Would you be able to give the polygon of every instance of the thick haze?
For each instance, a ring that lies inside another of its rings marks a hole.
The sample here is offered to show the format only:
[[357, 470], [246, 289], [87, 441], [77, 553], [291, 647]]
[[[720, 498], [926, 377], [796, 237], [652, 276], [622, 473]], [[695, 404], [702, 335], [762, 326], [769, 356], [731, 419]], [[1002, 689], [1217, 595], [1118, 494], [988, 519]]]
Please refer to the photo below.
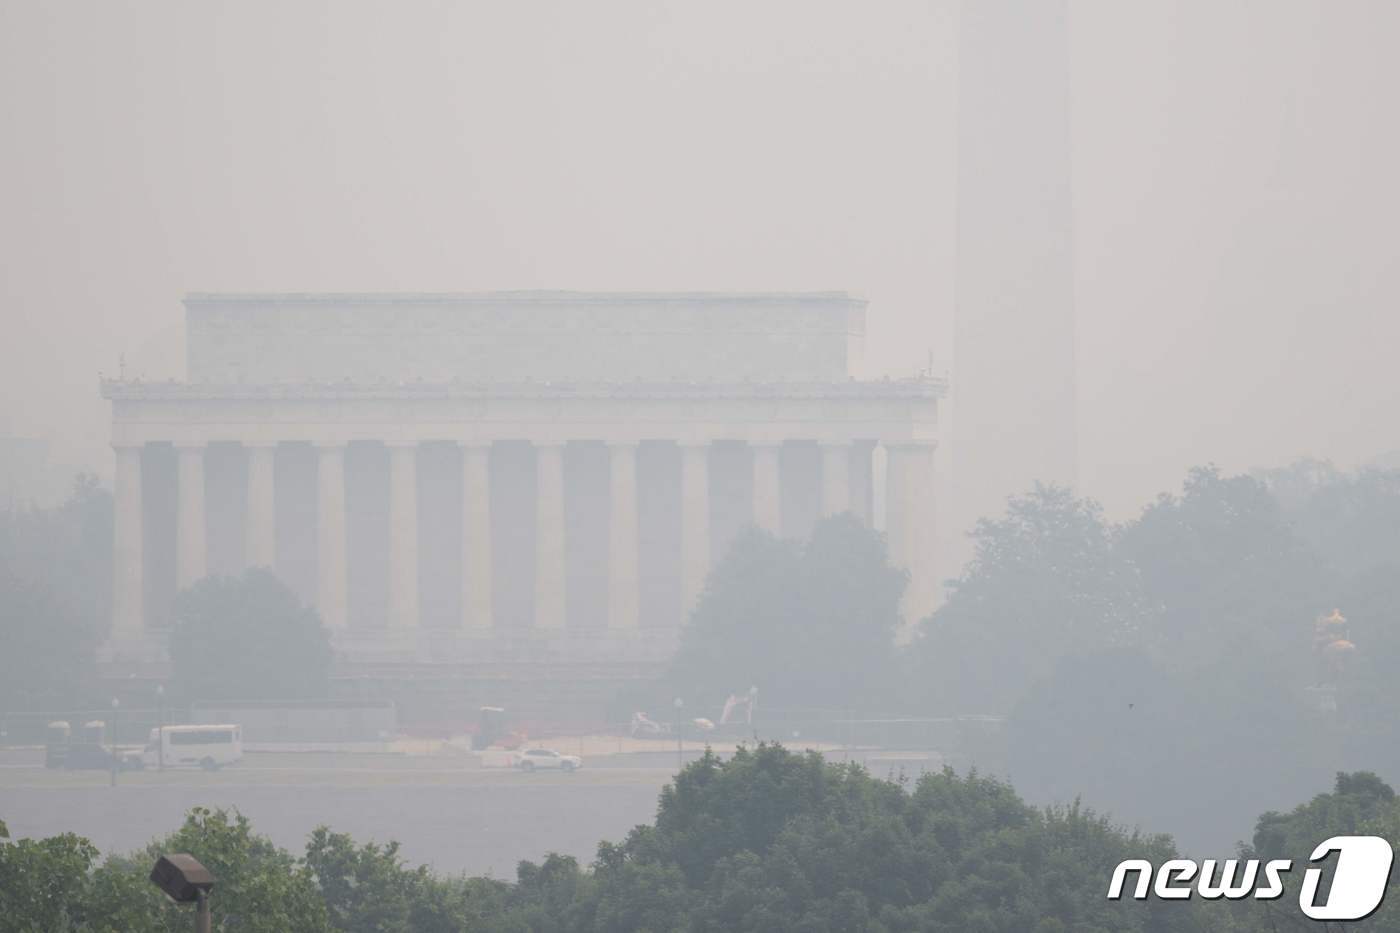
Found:
[[[955, 2], [478, 4], [434, 3], [59, 3], [0, 0], [0, 316], [0, 434], [51, 437], [59, 464], [110, 471], [107, 404], [97, 396], [97, 372], [114, 373], [124, 351], [129, 374], [181, 376], [186, 291], [438, 291], [498, 288], [657, 289], [848, 289], [869, 299], [866, 374], [952, 367], [958, 11]], [[1400, 313], [1400, 197], [1398, 5], [1387, 2], [1119, 3], [1071, 2], [1069, 25], [1082, 486], [1121, 516], [1207, 459], [1234, 470], [1315, 454], [1348, 467], [1400, 449]]]

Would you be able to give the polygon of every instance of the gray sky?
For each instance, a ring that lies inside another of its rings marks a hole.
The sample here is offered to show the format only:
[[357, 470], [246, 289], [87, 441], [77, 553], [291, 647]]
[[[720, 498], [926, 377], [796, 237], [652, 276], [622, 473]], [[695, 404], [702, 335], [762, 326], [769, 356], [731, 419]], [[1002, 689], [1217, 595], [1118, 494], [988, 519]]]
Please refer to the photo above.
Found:
[[[0, 387], [0, 433], [51, 436], [61, 461], [110, 471], [106, 418], [95, 380], [126, 352], [129, 370], [152, 377], [181, 374], [183, 292], [196, 290], [847, 289], [869, 298], [867, 371], [900, 375], [920, 367], [931, 349], [940, 368], [951, 366], [956, 148], [956, 2], [848, 2], [348, 3], [63, 2], [0, 0]], [[1400, 448], [1400, 248], [1393, 219], [1400, 215], [1400, 64], [1390, 46], [1400, 29], [1400, 4], [1388, 2], [1138, 2], [1071, 0], [1070, 25], [1082, 486], [1121, 516], [1207, 459], [1236, 470], [1312, 454], [1350, 465]]]

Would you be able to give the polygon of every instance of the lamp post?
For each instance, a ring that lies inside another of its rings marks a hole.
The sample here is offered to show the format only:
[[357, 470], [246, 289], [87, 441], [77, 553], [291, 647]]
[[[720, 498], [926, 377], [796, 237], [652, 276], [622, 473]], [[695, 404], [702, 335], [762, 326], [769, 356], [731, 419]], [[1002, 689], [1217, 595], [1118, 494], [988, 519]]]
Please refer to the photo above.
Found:
[[157, 737], [158, 760], [158, 770], [163, 771], [164, 763], [163, 749], [164, 703], [165, 688], [163, 684], [158, 684], [156, 690], [158, 713]]
[[169, 898], [177, 903], [196, 903], [195, 928], [196, 933], [212, 933], [212, 918], [210, 906], [210, 895], [215, 882], [208, 870], [190, 854], [173, 854], [160, 857], [149, 877]]
[[681, 714], [684, 704], [682, 698], [676, 697], [674, 700], [674, 707], [675, 711], [674, 724], [677, 742], [677, 762], [678, 772], [683, 769], [682, 721]]
[[117, 726], [117, 720], [120, 703], [119, 699], [114, 697], [111, 702], [112, 715], [110, 744], [109, 751], [110, 777], [110, 786], [116, 787], [117, 783], [118, 762], [117, 739], [118, 735]]
[[755, 743], [759, 740], [757, 730], [754, 726], [754, 718], [759, 690], [757, 686], [753, 684], [748, 693], [748, 702], [746, 714], [747, 722], [751, 729]]

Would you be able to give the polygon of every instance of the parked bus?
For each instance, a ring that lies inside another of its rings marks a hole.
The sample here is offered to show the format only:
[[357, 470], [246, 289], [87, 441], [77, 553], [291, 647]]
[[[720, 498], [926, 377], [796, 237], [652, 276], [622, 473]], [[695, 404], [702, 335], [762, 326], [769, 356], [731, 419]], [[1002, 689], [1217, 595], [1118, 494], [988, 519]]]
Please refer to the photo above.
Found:
[[233, 724], [219, 725], [182, 725], [164, 726], [150, 730], [148, 744], [142, 755], [143, 765], [148, 768], [167, 767], [199, 767], [211, 771], [241, 760], [243, 753], [241, 727]]

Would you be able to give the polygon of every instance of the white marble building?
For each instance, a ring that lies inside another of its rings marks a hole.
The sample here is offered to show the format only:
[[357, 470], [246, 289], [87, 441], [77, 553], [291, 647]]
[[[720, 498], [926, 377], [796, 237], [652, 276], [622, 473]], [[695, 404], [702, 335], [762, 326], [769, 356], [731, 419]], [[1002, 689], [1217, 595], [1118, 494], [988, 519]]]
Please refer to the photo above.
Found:
[[758, 294], [508, 292], [475, 294], [293, 295], [198, 294], [187, 297], [187, 382], [103, 381], [102, 393], [112, 401], [116, 480], [116, 550], [111, 658], [158, 658], [173, 593], [209, 574], [269, 566], [317, 607], [347, 659], [420, 661], [549, 658], [663, 658], [711, 568], [741, 527], [753, 523], [776, 533], [802, 537], [818, 516], [849, 511], [886, 529], [893, 559], [912, 573], [905, 616], [915, 619], [933, 605], [933, 455], [942, 382], [932, 379], [858, 381], [865, 304], [842, 293]]

